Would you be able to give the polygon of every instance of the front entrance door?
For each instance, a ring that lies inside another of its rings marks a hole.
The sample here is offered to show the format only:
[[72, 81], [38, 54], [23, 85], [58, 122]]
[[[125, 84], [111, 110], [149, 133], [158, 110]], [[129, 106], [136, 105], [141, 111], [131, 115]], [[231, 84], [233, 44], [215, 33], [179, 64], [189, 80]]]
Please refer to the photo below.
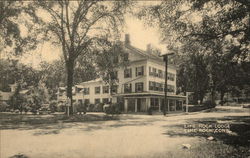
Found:
[[137, 112], [140, 112], [141, 108], [142, 100], [143, 99], [139, 98], [137, 100]]

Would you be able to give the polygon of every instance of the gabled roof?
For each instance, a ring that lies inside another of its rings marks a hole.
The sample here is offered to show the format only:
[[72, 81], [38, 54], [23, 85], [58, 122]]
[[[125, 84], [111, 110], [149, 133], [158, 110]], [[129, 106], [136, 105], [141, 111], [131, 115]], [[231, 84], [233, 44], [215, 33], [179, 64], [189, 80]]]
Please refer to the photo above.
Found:
[[83, 82], [76, 85], [77, 87], [81, 88], [83, 84], [87, 84], [96, 82], [100, 82], [104, 81], [100, 78], [99, 78], [92, 80]]
[[145, 52], [147, 51], [142, 50], [131, 45], [125, 45], [126, 48], [129, 49], [133, 52], [141, 55], [148, 58], [158, 60], [163, 61], [162, 57], [156, 55], [156, 54]]
[[[164, 63], [163, 59], [164, 58], [153, 53], [148, 53], [148, 52], [135, 47], [129, 44], [129, 45], [124, 44], [124, 46], [128, 49], [132, 51], [130, 52], [136, 53], [143, 56], [147, 59], [151, 59], [155, 61]], [[169, 66], [173, 68], [176, 68], [176, 66], [172, 64], [168, 63], [168, 67]]]

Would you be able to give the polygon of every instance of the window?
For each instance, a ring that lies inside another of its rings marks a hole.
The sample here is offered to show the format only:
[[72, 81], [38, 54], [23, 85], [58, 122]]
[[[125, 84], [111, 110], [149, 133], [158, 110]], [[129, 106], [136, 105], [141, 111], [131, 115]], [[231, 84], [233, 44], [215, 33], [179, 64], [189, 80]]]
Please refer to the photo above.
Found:
[[159, 78], [163, 78], [163, 71], [162, 70], [158, 70], [158, 76]]
[[100, 99], [98, 98], [96, 99], [95, 100], [95, 104], [99, 104], [100, 103]]
[[76, 93], [79, 93], [82, 89], [83, 88], [76, 88]]
[[129, 69], [125, 69], [124, 72], [124, 78], [131, 78], [132, 76], [132, 69], [131, 68]]
[[107, 98], [103, 98], [102, 101], [104, 104], [109, 102], [109, 99]]
[[100, 94], [100, 87], [95, 87], [95, 94]]
[[112, 93], [117, 93], [118, 87], [118, 85], [113, 85], [112, 88]]
[[82, 104], [83, 103], [81, 98], [80, 100], [79, 98], [78, 103], [78, 104]]
[[175, 87], [172, 85], [167, 85], [167, 91], [170, 92], [174, 92], [175, 91]]
[[152, 67], [149, 67], [149, 76], [153, 76]]
[[90, 103], [89, 99], [85, 99], [84, 102], [85, 104], [89, 104]]
[[157, 69], [155, 68], [153, 68], [153, 76], [157, 76]]
[[90, 92], [89, 88], [84, 88], [83, 94], [86, 95], [88, 95]]
[[144, 66], [140, 66], [142, 67], [136, 67], [136, 76], [143, 76], [144, 74]]
[[138, 92], [143, 92], [143, 82], [139, 82], [141, 83], [136, 83], [135, 86], [135, 91]]
[[149, 90], [154, 90], [155, 84], [155, 82], [149, 81]]
[[168, 73], [168, 77], [167, 75], [168, 80], [174, 81], [175, 77], [175, 75], [171, 73]]
[[124, 61], [129, 61], [129, 53], [124, 53], [123, 56]]
[[116, 79], [114, 80], [118, 79], [118, 72], [116, 71], [112, 72], [111, 72], [110, 76], [111, 74], [111, 79]]
[[162, 83], [158, 83], [160, 84], [160, 91], [164, 91], [164, 85], [166, 84]]
[[156, 81], [155, 85], [155, 89], [153, 90], [157, 91], [160, 91], [160, 83], [157, 83]]
[[164, 91], [164, 83], [161, 83], [149, 81], [149, 90], [160, 91]]
[[109, 93], [109, 86], [103, 86], [103, 91], [104, 95], [105, 93]]
[[131, 93], [132, 91], [132, 84], [131, 83], [129, 84], [124, 84], [124, 93]]

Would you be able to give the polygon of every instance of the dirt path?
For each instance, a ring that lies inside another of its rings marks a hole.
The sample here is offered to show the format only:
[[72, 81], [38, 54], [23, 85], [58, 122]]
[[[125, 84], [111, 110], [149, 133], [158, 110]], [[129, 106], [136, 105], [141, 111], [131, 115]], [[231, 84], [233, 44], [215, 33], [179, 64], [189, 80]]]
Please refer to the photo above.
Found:
[[20, 153], [26, 155], [31, 158], [55, 158], [62, 157], [66, 158], [101, 157], [148, 157], [158, 153], [169, 151], [182, 152], [182, 144], [189, 144], [193, 145], [201, 139], [197, 137], [177, 137], [173, 137], [167, 133], [175, 128], [181, 132], [185, 132], [183, 128], [177, 128], [174, 126], [182, 126], [195, 120], [210, 118], [221, 118], [229, 116], [249, 116], [249, 110], [242, 111], [240, 108], [228, 108], [220, 107], [213, 112], [205, 113], [199, 113], [187, 115], [183, 115], [168, 117], [164, 117], [159, 115], [155, 116], [139, 115], [123, 115], [121, 120], [113, 121], [85, 123], [64, 123], [53, 125], [48, 129], [37, 129], [23, 130], [17, 129], [1, 130], [1, 158], [6, 158]]

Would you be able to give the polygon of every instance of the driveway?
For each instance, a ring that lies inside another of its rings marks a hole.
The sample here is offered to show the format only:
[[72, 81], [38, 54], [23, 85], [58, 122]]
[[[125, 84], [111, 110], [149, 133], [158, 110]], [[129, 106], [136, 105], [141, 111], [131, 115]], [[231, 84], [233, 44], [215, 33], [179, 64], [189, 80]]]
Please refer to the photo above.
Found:
[[[154, 157], [155, 154], [170, 152], [178, 153], [183, 152], [182, 144], [189, 144], [194, 147], [200, 140], [206, 138], [185, 136], [172, 135], [172, 131], [179, 133], [184, 133], [184, 125], [208, 118], [218, 119], [228, 117], [238, 117], [249, 116], [249, 109], [243, 109], [239, 107], [219, 107], [215, 110], [210, 112], [197, 113], [186, 115], [182, 115], [165, 117], [160, 115], [155, 115], [151, 116], [147, 115], [121, 115], [121, 120], [107, 121], [102, 121], [79, 123], [64, 123], [52, 124], [46, 128], [26, 129], [1, 129], [1, 144], [0, 149], [1, 153], [0, 158], [7, 158], [18, 154], [22, 154], [32, 158], [57, 158], [62, 157], [66, 158], [103, 157], [113, 158], [122, 157]], [[227, 120], [222, 123], [229, 122], [233, 120]]]

